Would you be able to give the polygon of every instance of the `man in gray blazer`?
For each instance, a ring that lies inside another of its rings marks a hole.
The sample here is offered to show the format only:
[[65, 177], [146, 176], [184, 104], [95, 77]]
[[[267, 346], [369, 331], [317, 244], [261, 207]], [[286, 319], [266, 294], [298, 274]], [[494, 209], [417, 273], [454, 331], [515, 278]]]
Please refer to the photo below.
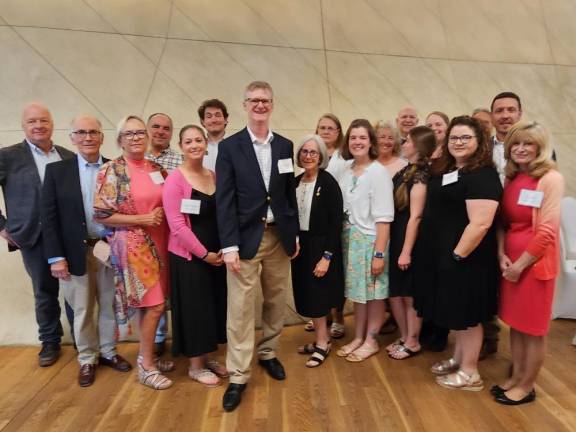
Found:
[[26, 139], [21, 143], [0, 149], [0, 183], [2, 187], [6, 209], [6, 215], [0, 214], [0, 236], [6, 240], [10, 251], [20, 249], [25, 267], [31, 279], [34, 293], [36, 321], [39, 327], [39, 338], [42, 343], [42, 349], [39, 354], [39, 366], [49, 366], [55, 363], [59, 357], [62, 328], [60, 321], [60, 307], [58, 297], [59, 284], [57, 279], [51, 275], [50, 267], [45, 259], [40, 224], [40, 196], [46, 165], [53, 162], [74, 157], [74, 153], [52, 143], [53, 122], [51, 114], [46, 107], [38, 103], [30, 103], [24, 109], [22, 115], [22, 126]]

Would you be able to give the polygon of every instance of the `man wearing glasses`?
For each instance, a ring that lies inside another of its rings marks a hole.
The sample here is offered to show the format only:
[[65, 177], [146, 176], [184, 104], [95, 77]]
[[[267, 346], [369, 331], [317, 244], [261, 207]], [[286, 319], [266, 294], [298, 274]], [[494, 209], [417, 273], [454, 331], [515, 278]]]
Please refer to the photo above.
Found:
[[26, 139], [21, 143], [0, 149], [0, 184], [3, 190], [6, 212], [6, 217], [0, 211], [0, 236], [6, 240], [10, 251], [20, 249], [26, 270], [32, 282], [35, 304], [35, 313], [42, 348], [39, 354], [39, 366], [44, 367], [54, 364], [59, 357], [62, 328], [60, 321], [60, 304], [58, 299], [59, 281], [51, 275], [50, 268], [44, 257], [43, 242], [41, 233], [40, 212], [41, 189], [47, 164], [74, 157], [74, 153], [52, 143], [53, 121], [49, 110], [41, 103], [30, 103], [24, 109], [22, 115], [22, 126]]
[[[42, 221], [45, 253], [53, 276], [59, 279], [64, 296], [74, 310], [75, 318], [74, 329], [80, 366], [78, 382], [83, 388], [94, 383], [96, 366], [100, 363], [122, 372], [130, 371], [131, 365], [116, 353], [114, 303], [114, 271], [103, 262], [104, 258], [98, 250], [107, 248], [103, 240], [105, 227], [93, 220], [93, 207], [96, 179], [99, 169], [106, 160], [100, 154], [103, 137], [100, 123], [95, 117], [81, 116], [74, 119], [71, 124], [70, 137], [72, 143], [78, 150], [77, 157], [51, 164], [47, 167], [42, 196]], [[95, 321], [95, 305], [98, 304], [98, 313]], [[100, 255], [101, 261], [94, 255]]]
[[227, 332], [228, 341], [226, 366], [230, 374], [230, 383], [223, 397], [223, 408], [227, 411], [233, 411], [240, 403], [242, 394], [250, 377], [250, 364], [253, 357], [256, 289], [261, 286], [264, 299], [262, 314], [262, 337], [256, 345], [260, 364], [274, 380], [285, 380], [285, 371], [275, 352], [284, 322], [285, 293], [290, 281], [290, 259], [298, 254], [297, 234], [299, 229], [297, 206], [293, 178], [293, 147], [292, 142], [270, 130], [269, 122], [273, 109], [273, 90], [267, 82], [255, 81], [246, 87], [243, 106], [248, 116], [248, 126], [220, 143], [216, 167], [217, 188], [216, 193], [218, 224], [223, 256], [227, 269], [228, 297]]

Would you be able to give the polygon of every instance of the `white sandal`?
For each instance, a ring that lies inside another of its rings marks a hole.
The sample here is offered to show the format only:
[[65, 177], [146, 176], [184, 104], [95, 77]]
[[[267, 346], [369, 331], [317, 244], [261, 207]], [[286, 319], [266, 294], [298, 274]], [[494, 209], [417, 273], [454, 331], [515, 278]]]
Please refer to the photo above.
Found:
[[163, 390], [173, 386], [173, 381], [161, 374], [159, 370], [155, 369], [149, 371], [144, 369], [142, 365], [138, 362], [138, 372], [139, 382], [144, 385], [153, 389], [158, 390]]
[[217, 387], [221, 385], [221, 382], [217, 375], [210, 370], [206, 369], [201, 369], [195, 370], [188, 368], [188, 375], [191, 379], [196, 381], [208, 387]]
[[454, 358], [449, 358], [451, 359], [441, 361], [434, 364], [430, 369], [431, 372], [436, 375], [444, 375], [449, 374], [455, 372], [459, 369], [459, 365]]
[[436, 381], [440, 386], [451, 389], [457, 389], [471, 391], [479, 391], [483, 390], [483, 381], [478, 373], [468, 374], [460, 369], [455, 373], [436, 377]]
[[[154, 361], [156, 367], [160, 372], [164, 373], [173, 371], [175, 368], [175, 363], [172, 361], [155, 358]], [[143, 357], [139, 354], [137, 358], [137, 363], [140, 365], [143, 361]]]
[[229, 377], [230, 374], [226, 367], [220, 364], [218, 361], [214, 360], [209, 360], [207, 361], [206, 362], [206, 368], [211, 371], [217, 376], [220, 378], [225, 378]]

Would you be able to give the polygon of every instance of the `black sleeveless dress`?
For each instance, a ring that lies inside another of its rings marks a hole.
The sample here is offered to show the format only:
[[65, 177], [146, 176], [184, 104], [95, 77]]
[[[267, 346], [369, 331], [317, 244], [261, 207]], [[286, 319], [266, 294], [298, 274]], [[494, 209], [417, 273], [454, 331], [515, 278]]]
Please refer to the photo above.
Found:
[[[226, 343], [226, 305], [227, 291], [225, 266], [215, 267], [196, 257], [189, 261], [177, 255], [170, 253], [171, 277], [171, 294], [172, 330], [173, 337], [172, 352], [173, 356], [182, 355], [189, 357], [197, 356], [218, 350], [217, 344]], [[216, 252], [220, 250], [220, 243], [218, 235], [215, 202], [215, 195], [208, 195], [194, 189], [190, 198], [201, 202], [199, 215], [190, 214], [192, 230], [200, 242], [211, 252]]]

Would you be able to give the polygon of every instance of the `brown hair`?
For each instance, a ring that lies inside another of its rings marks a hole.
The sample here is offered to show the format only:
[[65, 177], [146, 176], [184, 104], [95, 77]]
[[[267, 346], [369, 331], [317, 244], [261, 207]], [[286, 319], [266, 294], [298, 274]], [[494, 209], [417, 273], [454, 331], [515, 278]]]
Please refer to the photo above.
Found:
[[536, 157], [533, 161], [529, 163], [527, 174], [535, 178], [539, 178], [552, 169], [556, 169], [556, 163], [551, 159], [552, 151], [547, 132], [541, 125], [536, 122], [531, 122], [521, 121], [512, 126], [505, 139], [505, 157], [507, 161], [505, 168], [505, 173], [507, 178], [512, 179], [517, 175], [519, 168], [517, 164], [511, 159], [511, 149], [515, 144], [525, 141], [530, 141], [536, 143], [538, 147], [538, 152]]
[[449, 117], [444, 113], [439, 111], [432, 111], [434, 112], [430, 112], [426, 117], [427, 120], [431, 115], [435, 115], [441, 117], [444, 121], [447, 126], [449, 125], [450, 121]]
[[215, 108], [220, 109], [225, 119], [228, 119], [229, 114], [228, 113], [226, 105], [218, 99], [210, 99], [203, 102], [198, 109], [198, 114], [201, 121], [204, 121], [205, 111], [208, 108]]
[[409, 203], [408, 188], [408, 184], [411, 183], [417, 174], [426, 174], [429, 166], [430, 158], [436, 147], [435, 132], [427, 126], [415, 126], [408, 134], [412, 141], [418, 153], [418, 160], [405, 171], [403, 176], [401, 185], [397, 188], [394, 196], [395, 206], [398, 210], [402, 210], [407, 207]]
[[349, 140], [352, 129], [359, 128], [364, 128], [367, 132], [369, 136], [370, 143], [370, 147], [368, 155], [372, 161], [378, 157], [377, 142], [376, 135], [374, 129], [368, 120], [364, 119], [356, 119], [351, 122], [346, 133], [343, 148], [342, 146], [341, 156], [344, 160], [348, 160], [353, 159], [349, 149]]
[[315, 135], [319, 135], [318, 129], [320, 121], [325, 118], [330, 120], [334, 122], [336, 125], [338, 129], [338, 136], [334, 144], [334, 148], [337, 149], [341, 147], [343, 143], [344, 139], [341, 123], [337, 116], [331, 113], [326, 113], [321, 116], [318, 121], [316, 128]]
[[485, 166], [494, 166], [492, 155], [492, 149], [485, 131], [479, 121], [469, 116], [465, 115], [452, 118], [447, 130], [446, 136], [442, 145], [442, 154], [432, 166], [432, 171], [434, 175], [440, 175], [451, 171], [455, 168], [456, 162], [454, 158], [450, 153], [448, 149], [448, 144], [450, 133], [455, 126], [466, 126], [472, 129], [477, 139], [478, 146], [475, 152], [468, 160], [465, 167], [461, 168], [461, 171], [466, 172], [473, 171]]

